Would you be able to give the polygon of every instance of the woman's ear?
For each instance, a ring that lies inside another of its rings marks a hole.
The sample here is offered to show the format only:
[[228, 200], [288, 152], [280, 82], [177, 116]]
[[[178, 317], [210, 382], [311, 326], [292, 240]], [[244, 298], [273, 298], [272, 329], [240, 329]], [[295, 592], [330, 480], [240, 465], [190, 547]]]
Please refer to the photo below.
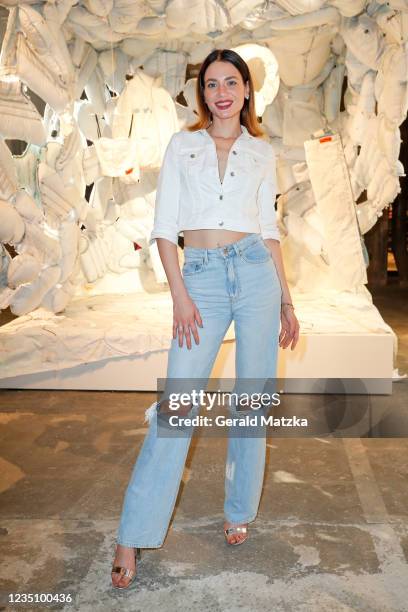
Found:
[[245, 94], [244, 94], [246, 99], [248, 100], [249, 98], [250, 92], [249, 83], [248, 80], [245, 84]]

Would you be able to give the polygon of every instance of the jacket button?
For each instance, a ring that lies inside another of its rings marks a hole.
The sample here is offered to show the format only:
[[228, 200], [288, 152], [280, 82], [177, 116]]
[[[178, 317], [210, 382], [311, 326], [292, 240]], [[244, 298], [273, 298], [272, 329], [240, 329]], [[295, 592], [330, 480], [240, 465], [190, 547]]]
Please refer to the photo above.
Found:
[[218, 223], [219, 226], [223, 226], [224, 222], [223, 223], [222, 221]]
[[191, 158], [195, 158], [195, 154], [193, 153], [191, 154], [190, 155]]
[[223, 200], [223, 195], [220, 195], [219, 198], [221, 200]]
[[232, 177], [236, 175], [235, 174], [232, 170], [230, 173], [230, 174]]
[[235, 155], [237, 155], [237, 151], [235, 150], [234, 150], [231, 152]]

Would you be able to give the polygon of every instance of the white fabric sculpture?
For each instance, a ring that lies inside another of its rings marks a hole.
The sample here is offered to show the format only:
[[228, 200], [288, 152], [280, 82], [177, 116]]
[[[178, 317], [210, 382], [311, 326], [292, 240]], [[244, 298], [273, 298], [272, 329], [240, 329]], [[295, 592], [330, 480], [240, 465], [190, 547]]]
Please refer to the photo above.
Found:
[[253, 44], [245, 44], [233, 49], [246, 61], [249, 67], [254, 86], [255, 94], [255, 107], [257, 116], [262, 116], [265, 110], [266, 106], [272, 102], [279, 88], [279, 83], [278, 64], [274, 54], [266, 47]]
[[27, 94], [25, 86], [19, 81], [0, 82], [0, 114], [1, 118], [0, 131], [4, 138], [24, 140], [28, 142], [40, 145], [45, 144], [46, 136], [44, 126], [40, 115]]
[[168, 28], [179, 29], [186, 33], [191, 32], [198, 34], [205, 34], [209, 32], [220, 32], [225, 31], [228, 27], [228, 15], [224, 6], [216, 0], [169, 0], [166, 7], [166, 21]]
[[347, 166], [344, 155], [342, 142], [338, 133], [329, 136], [306, 141], [305, 148], [308, 168], [319, 215], [323, 222], [325, 241], [324, 249], [327, 253], [329, 258], [331, 281], [331, 287], [340, 291], [353, 289], [357, 289], [367, 282], [367, 278], [353, 195], [350, 186]]
[[[403, 0], [276, 0], [97, 0], [44, 2], [1, 0], [10, 10], [0, 58], [0, 306], [20, 315], [42, 308], [61, 313], [79, 288], [115, 290], [114, 276], [127, 280], [152, 269], [155, 282], [162, 285], [167, 281], [156, 246], [147, 244], [153, 222], [155, 190], [163, 155], [172, 134], [196, 119], [195, 78], [185, 82], [186, 72], [195, 77], [197, 65], [215, 48], [234, 48], [248, 61], [254, 79], [256, 110], [277, 154], [278, 216], [287, 273], [291, 286], [308, 297], [327, 289], [335, 296], [351, 295], [357, 310], [367, 277], [363, 236], [400, 191], [399, 180], [405, 171], [398, 159], [401, 142], [399, 127], [408, 112], [408, 3]], [[4, 139], [23, 139], [29, 144], [23, 153], [13, 157]], [[43, 117], [28, 97], [26, 85], [46, 103]], [[12, 246], [16, 254], [13, 258], [3, 244]], [[179, 92], [183, 92], [187, 107], [180, 104]], [[366, 190], [366, 201], [355, 204]], [[348, 84], [343, 98], [344, 76]]]
[[16, 50], [16, 74], [34, 91], [58, 112], [63, 112], [66, 106], [73, 101], [74, 89], [74, 70], [64, 37], [56, 36], [43, 17], [34, 9], [28, 6], [20, 5], [18, 15], [19, 29], [17, 33]]
[[184, 86], [187, 63], [187, 55], [184, 53], [160, 50], [160, 48], [145, 60], [143, 66], [145, 72], [151, 76], [156, 78], [162, 76], [162, 85], [170, 94], [174, 99]]
[[151, 77], [138, 70], [132, 79], [128, 81], [116, 104], [113, 115], [112, 134], [113, 138], [128, 137], [132, 124], [131, 139], [139, 157], [141, 168], [159, 168], [161, 164], [166, 147], [173, 133], [178, 131], [178, 121], [174, 103], [168, 92], [155, 84], [155, 80]]

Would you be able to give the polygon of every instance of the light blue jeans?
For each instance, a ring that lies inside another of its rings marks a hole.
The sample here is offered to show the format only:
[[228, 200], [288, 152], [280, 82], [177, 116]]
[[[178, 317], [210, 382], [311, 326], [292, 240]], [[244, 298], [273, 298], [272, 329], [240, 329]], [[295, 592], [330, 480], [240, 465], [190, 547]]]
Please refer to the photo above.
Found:
[[[221, 344], [232, 320], [234, 320], [236, 344], [236, 380], [244, 378], [258, 381], [261, 389], [265, 380], [275, 378], [280, 324], [281, 287], [273, 259], [260, 234], [249, 234], [242, 239], [224, 247], [209, 249], [184, 247], [185, 262], [182, 271], [186, 289], [201, 314], [203, 328], [197, 327], [200, 341], [197, 346], [192, 335], [192, 348], [188, 350], [184, 337], [182, 348], [178, 344], [178, 338], [173, 339], [168, 356], [166, 387], [168, 380], [172, 391], [178, 379], [208, 379]], [[117, 540], [119, 544], [129, 547], [156, 548], [163, 544], [174, 507], [194, 427], [181, 437], [163, 437], [157, 434], [158, 411], [161, 403], [156, 402], [145, 412], [149, 428], [133, 469], [124, 500]], [[264, 475], [266, 443], [265, 435], [253, 437], [229, 435], [225, 479], [224, 517], [231, 524], [249, 523], [255, 519], [258, 510]], [[198, 415], [198, 406], [193, 405], [187, 416]]]

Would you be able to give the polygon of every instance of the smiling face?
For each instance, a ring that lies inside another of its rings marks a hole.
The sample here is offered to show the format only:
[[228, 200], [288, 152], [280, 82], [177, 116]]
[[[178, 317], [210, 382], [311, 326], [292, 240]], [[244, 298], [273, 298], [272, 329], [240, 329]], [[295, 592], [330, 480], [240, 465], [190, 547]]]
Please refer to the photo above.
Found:
[[245, 96], [249, 94], [249, 87], [248, 83], [244, 84], [243, 79], [239, 71], [232, 63], [224, 61], [215, 61], [208, 66], [204, 76], [204, 99], [209, 109], [213, 116], [222, 119], [230, 118], [240, 113], [245, 101]]

